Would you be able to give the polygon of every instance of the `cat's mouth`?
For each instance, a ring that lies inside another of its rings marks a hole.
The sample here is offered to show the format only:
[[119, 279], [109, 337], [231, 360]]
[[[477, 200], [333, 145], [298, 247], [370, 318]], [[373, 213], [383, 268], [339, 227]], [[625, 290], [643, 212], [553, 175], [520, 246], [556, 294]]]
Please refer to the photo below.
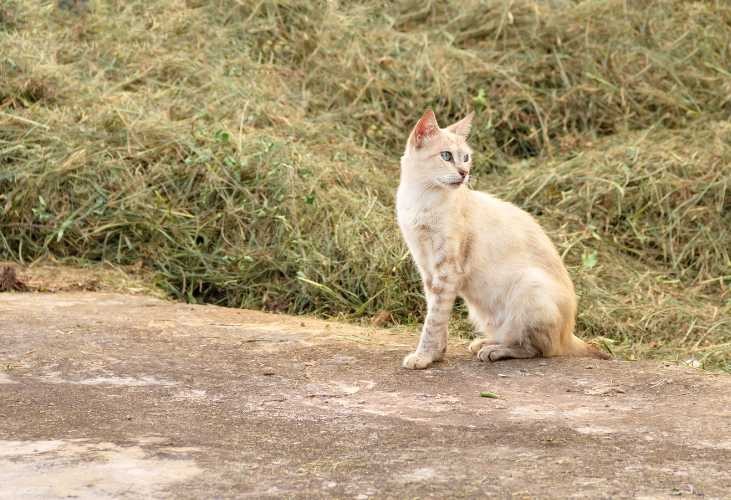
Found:
[[451, 187], [455, 188], [469, 181], [469, 176], [468, 174], [464, 176], [454, 173], [456, 174], [447, 174], [436, 178], [442, 184]]

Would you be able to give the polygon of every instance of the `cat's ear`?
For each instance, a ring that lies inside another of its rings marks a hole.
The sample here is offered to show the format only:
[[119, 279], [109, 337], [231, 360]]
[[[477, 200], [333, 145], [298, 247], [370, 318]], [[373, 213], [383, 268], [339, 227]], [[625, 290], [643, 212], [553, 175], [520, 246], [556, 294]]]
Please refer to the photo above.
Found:
[[475, 114], [473, 110], [461, 120], [447, 127], [447, 130], [451, 132], [459, 135], [465, 138], [467, 138], [470, 132], [472, 121]]
[[409, 143], [416, 149], [423, 147], [428, 140], [435, 136], [440, 131], [434, 113], [431, 109], [428, 109], [416, 124], [409, 138]]

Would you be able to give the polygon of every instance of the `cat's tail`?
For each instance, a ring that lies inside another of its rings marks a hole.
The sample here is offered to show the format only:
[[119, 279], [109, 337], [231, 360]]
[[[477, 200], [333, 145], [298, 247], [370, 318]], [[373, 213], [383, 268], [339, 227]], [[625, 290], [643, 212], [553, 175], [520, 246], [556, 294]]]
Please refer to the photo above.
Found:
[[612, 359], [612, 356], [606, 352], [595, 346], [587, 343], [572, 334], [571, 336], [569, 344], [564, 355], [580, 357], [588, 357], [606, 360]]

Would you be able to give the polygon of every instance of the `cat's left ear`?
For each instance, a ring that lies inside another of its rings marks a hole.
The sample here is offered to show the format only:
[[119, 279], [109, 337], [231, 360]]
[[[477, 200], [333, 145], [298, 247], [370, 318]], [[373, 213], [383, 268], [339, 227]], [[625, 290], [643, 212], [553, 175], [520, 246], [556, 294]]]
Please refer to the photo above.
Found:
[[461, 120], [447, 127], [447, 130], [451, 132], [459, 135], [465, 138], [467, 138], [470, 132], [472, 121], [475, 114], [473, 110]]
[[409, 139], [410, 144], [417, 149], [422, 147], [433, 137], [439, 133], [439, 127], [432, 109], [428, 109], [419, 120], [411, 133]]

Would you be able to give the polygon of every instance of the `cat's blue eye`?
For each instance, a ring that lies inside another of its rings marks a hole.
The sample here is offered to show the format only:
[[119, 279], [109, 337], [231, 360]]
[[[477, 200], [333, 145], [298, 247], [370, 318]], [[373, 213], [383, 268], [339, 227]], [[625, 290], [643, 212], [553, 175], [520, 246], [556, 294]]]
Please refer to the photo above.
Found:
[[445, 161], [452, 161], [453, 159], [452, 153], [448, 151], [442, 151], [440, 154], [442, 159]]
[[469, 154], [465, 154], [464, 158], [464, 162], [468, 162], [469, 160]]

